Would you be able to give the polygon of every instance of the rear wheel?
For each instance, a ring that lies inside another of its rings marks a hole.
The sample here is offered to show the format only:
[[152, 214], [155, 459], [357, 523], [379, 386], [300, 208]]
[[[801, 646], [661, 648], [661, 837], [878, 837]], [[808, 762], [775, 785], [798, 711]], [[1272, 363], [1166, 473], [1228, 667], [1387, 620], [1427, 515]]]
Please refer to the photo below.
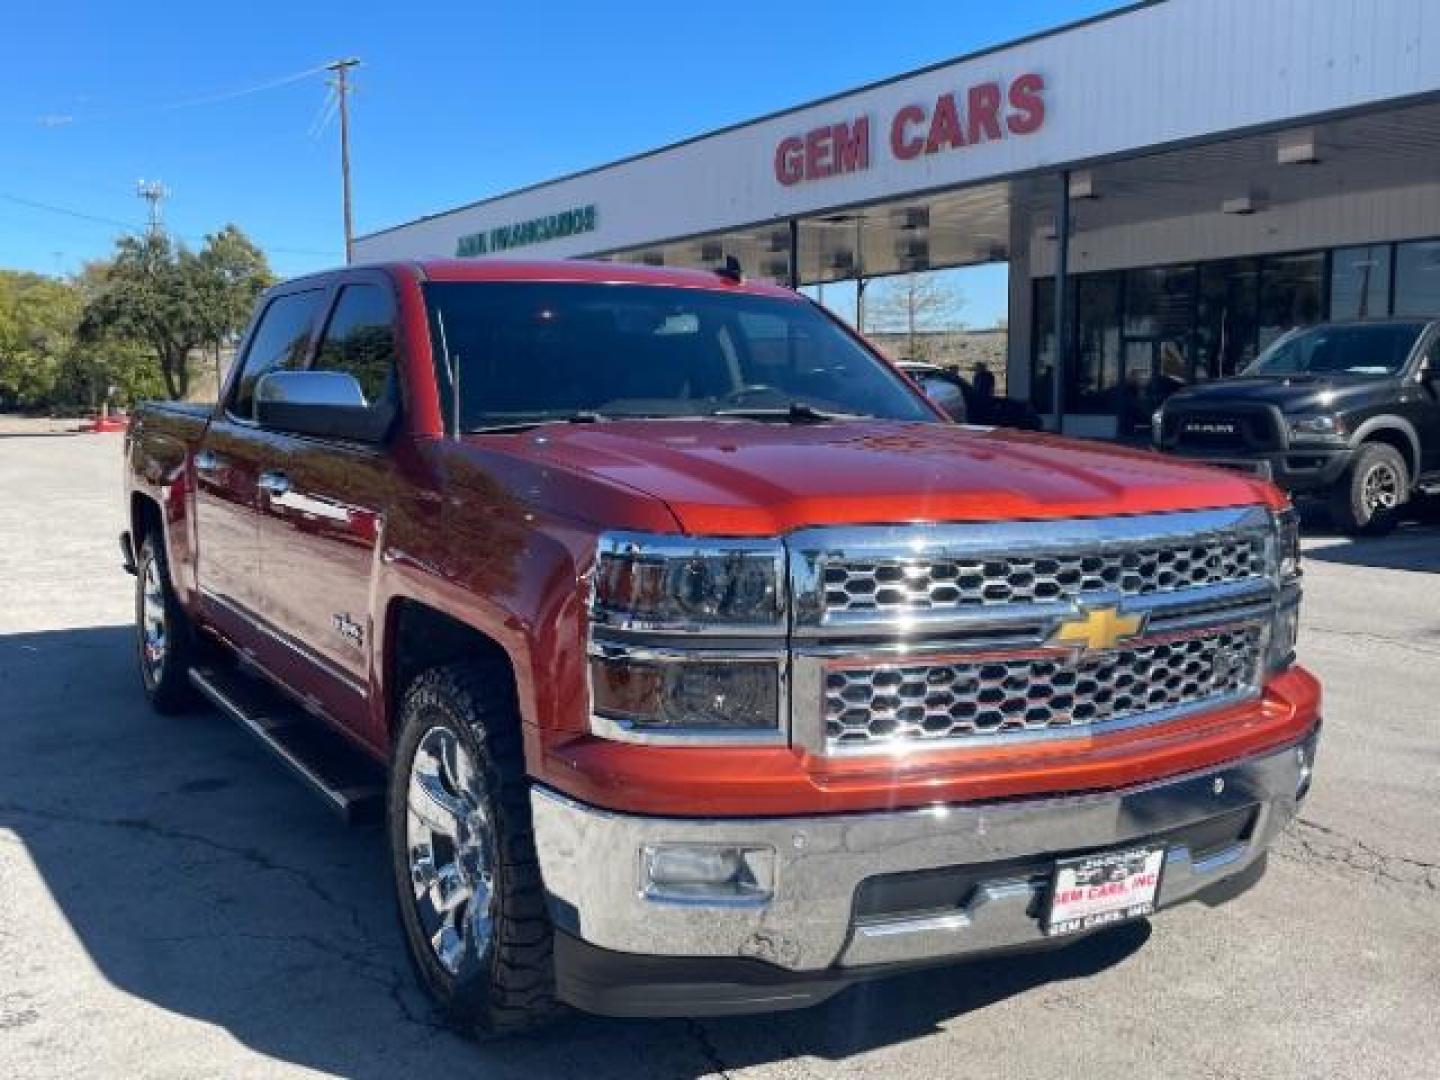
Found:
[[388, 826], [400, 915], [410, 957], [422, 982], [458, 1027], [486, 1033], [510, 1033], [537, 1026], [560, 1012], [554, 997], [552, 934], [535, 851], [518, 716], [508, 673], [486, 664], [460, 663], [437, 668], [419, 676], [405, 696], [388, 801]]
[[1361, 446], [1348, 472], [1337, 485], [1331, 496], [1330, 508], [1335, 524], [1345, 532], [1355, 535], [1380, 535], [1393, 529], [1397, 523], [1400, 510], [1409, 498], [1409, 475], [1405, 459], [1396, 448], [1384, 443], [1370, 443]]
[[196, 645], [192, 626], [174, 593], [163, 543], [152, 533], [143, 540], [137, 557], [135, 606], [138, 665], [144, 690], [153, 708], [163, 714], [178, 714], [197, 705], [197, 696], [189, 680], [189, 670], [193, 662]]

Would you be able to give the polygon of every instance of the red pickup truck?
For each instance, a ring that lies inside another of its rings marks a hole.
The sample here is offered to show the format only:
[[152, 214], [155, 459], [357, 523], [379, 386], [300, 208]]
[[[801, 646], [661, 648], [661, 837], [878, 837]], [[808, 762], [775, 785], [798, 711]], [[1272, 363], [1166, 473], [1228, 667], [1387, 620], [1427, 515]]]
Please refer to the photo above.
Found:
[[285, 283], [265, 295], [216, 406], [153, 405], [139, 411], [128, 433], [126, 565], [135, 573], [139, 672], [156, 709], [179, 712], [201, 695], [243, 724], [346, 816], [384, 816], [405, 936], [421, 980], [453, 1015], [474, 1028], [513, 1031], [568, 1005], [610, 1015], [698, 1015], [803, 1007], [877, 974], [1064, 941], [1195, 898], [1216, 904], [1249, 886], [1308, 788], [1320, 725], [1318, 684], [1294, 662], [1299, 579], [1296, 521], [1277, 489], [1245, 476], [1051, 436], [956, 426], [846, 326], [795, 292], [719, 273], [602, 264], [439, 261], [349, 268]]

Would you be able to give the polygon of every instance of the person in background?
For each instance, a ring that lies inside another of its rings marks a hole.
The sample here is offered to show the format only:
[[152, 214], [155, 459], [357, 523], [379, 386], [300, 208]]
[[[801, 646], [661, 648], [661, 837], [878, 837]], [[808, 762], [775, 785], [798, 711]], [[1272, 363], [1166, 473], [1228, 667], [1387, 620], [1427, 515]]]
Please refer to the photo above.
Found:
[[996, 386], [996, 377], [982, 360], [975, 365], [973, 373], [973, 384], [977, 396], [982, 399], [990, 399], [994, 397]]

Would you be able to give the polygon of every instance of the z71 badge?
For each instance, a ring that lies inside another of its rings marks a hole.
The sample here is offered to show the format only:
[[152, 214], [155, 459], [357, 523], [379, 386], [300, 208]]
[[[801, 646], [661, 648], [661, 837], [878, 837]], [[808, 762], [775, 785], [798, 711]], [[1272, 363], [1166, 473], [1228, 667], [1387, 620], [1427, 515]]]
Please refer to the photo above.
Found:
[[332, 623], [337, 633], [351, 645], [357, 648], [363, 647], [364, 637], [363, 627], [352, 619], [347, 613], [337, 613], [332, 616]]

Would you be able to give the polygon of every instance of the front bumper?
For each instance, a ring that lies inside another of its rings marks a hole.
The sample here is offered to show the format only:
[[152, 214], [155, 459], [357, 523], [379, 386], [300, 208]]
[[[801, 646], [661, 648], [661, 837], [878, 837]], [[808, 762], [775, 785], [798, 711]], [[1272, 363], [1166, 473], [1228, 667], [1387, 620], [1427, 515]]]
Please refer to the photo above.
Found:
[[[1292, 818], [1308, 787], [1319, 727], [1305, 741], [1217, 768], [1119, 791], [894, 812], [766, 819], [681, 819], [630, 816], [588, 807], [540, 786], [532, 794], [537, 849], [557, 934], [557, 980], [561, 997], [586, 1010], [617, 1015], [693, 1015], [775, 1010], [815, 1004], [857, 980], [902, 968], [1049, 945], [1041, 924], [1054, 859], [1164, 837], [1168, 847], [1157, 906], [1163, 908], [1196, 898], [1222, 900], [1226, 886], [1258, 877], [1268, 845]], [[642, 848], [657, 843], [727, 844], [775, 850], [773, 896], [761, 901], [661, 902], [644, 897], [640, 875]]]
[[1194, 462], [1243, 472], [1271, 482], [1288, 492], [1302, 494], [1324, 490], [1334, 486], [1342, 477], [1353, 459], [1354, 451], [1347, 446], [1317, 442], [1313, 444], [1297, 441], [1284, 451], [1242, 454], [1213, 452], [1195, 448], [1164, 448], [1166, 453]]

